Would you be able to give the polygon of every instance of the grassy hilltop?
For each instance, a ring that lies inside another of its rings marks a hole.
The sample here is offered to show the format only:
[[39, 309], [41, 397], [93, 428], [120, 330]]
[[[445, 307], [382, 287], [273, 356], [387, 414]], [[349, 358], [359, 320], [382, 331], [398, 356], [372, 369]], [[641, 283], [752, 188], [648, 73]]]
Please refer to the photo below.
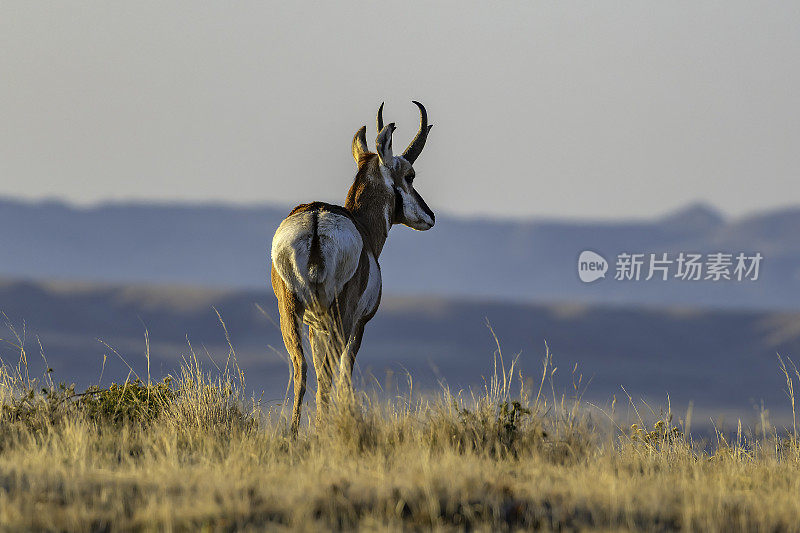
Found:
[[[800, 442], [794, 429], [771, 428], [766, 416], [755, 430], [736, 428], [728, 438], [721, 431], [709, 442], [695, 442], [686, 431], [690, 420], [634, 402], [604, 410], [581, 403], [579, 383], [571, 394], [559, 394], [551, 381], [556, 368], [545, 358], [540, 379], [524, 381], [501, 357], [482, 391], [454, 393], [444, 389], [437, 397], [417, 397], [410, 382], [405, 393], [387, 401], [358, 393], [354, 402], [340, 402], [323, 428], [306, 424], [295, 441], [288, 435], [285, 405], [246, 399], [233, 350], [226, 365], [209, 377], [190, 354], [180, 374], [155, 382], [146, 373], [119, 384], [80, 391], [53, 383], [49, 373], [37, 381], [26, 374], [28, 354], [20, 351], [20, 363], [4, 367], [0, 379], [0, 527], [9, 530], [105, 531], [162, 530], [362, 529], [513, 530], [520, 528], [642, 530], [790, 531], [800, 529]], [[800, 377], [790, 363], [785, 373], [790, 391]]]

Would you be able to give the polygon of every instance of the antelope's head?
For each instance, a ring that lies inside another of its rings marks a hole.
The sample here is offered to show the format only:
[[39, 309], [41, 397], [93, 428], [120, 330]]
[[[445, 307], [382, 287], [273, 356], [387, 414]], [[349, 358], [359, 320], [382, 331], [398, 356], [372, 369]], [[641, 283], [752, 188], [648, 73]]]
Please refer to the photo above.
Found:
[[[413, 167], [414, 163], [422, 151], [432, 125], [428, 124], [426, 110], [421, 103], [413, 101], [419, 108], [421, 117], [419, 131], [402, 155], [394, 156], [392, 149], [392, 135], [395, 129], [395, 123], [390, 123], [384, 126], [382, 114], [383, 104], [379, 108], [377, 116], [378, 135], [376, 139], [377, 169], [386, 196], [392, 195], [395, 204], [390, 209], [391, 224], [402, 224], [414, 229], [422, 231], [430, 229], [435, 224], [435, 215], [414, 187], [415, 171]], [[353, 140], [353, 155], [359, 167], [374, 156], [367, 148], [366, 137], [366, 127], [362, 127], [356, 134]]]

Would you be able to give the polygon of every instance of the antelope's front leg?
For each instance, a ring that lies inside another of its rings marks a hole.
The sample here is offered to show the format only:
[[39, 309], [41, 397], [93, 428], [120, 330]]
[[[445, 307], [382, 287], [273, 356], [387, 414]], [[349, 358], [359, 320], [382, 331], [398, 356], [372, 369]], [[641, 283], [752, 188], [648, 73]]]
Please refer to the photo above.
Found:
[[339, 385], [350, 394], [352, 394], [352, 375], [354, 368], [355, 359], [360, 347], [362, 340], [365, 325], [365, 321], [359, 320], [355, 326], [341, 355], [339, 363]]
[[317, 426], [321, 423], [328, 408], [330, 403], [330, 393], [332, 385], [333, 371], [333, 362], [330, 357], [334, 354], [328, 334], [324, 331], [317, 330], [316, 328], [309, 327], [309, 339], [312, 351], [312, 358], [317, 379], [316, 406], [317, 411], [316, 415], [317, 421]]

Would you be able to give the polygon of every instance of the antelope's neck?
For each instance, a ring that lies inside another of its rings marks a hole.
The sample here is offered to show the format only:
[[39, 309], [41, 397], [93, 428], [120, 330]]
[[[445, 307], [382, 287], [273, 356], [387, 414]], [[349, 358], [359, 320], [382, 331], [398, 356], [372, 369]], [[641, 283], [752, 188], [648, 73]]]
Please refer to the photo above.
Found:
[[345, 206], [359, 223], [365, 238], [368, 242], [374, 254], [376, 259], [380, 256], [388, 235], [389, 230], [391, 226], [391, 206], [387, 204], [385, 205], [360, 205], [356, 202], [352, 205], [345, 204]]
[[379, 160], [377, 154], [368, 154], [361, 163], [353, 183], [347, 195], [344, 206], [353, 216], [377, 260], [385, 244], [394, 214], [395, 200], [392, 190], [386, 185], [385, 178], [381, 172]]

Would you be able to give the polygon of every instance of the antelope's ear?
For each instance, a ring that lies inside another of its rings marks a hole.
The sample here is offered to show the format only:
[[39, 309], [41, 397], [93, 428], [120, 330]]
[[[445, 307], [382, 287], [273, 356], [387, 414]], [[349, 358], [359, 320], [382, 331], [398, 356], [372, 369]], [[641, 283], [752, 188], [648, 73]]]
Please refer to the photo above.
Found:
[[366, 126], [362, 126], [355, 134], [352, 143], [352, 154], [357, 165], [360, 166], [364, 158], [369, 152], [366, 139]]
[[390, 166], [393, 158], [392, 147], [392, 135], [395, 128], [395, 123], [390, 123], [383, 127], [384, 128], [380, 131], [376, 140], [376, 147], [380, 162], [385, 166]]

